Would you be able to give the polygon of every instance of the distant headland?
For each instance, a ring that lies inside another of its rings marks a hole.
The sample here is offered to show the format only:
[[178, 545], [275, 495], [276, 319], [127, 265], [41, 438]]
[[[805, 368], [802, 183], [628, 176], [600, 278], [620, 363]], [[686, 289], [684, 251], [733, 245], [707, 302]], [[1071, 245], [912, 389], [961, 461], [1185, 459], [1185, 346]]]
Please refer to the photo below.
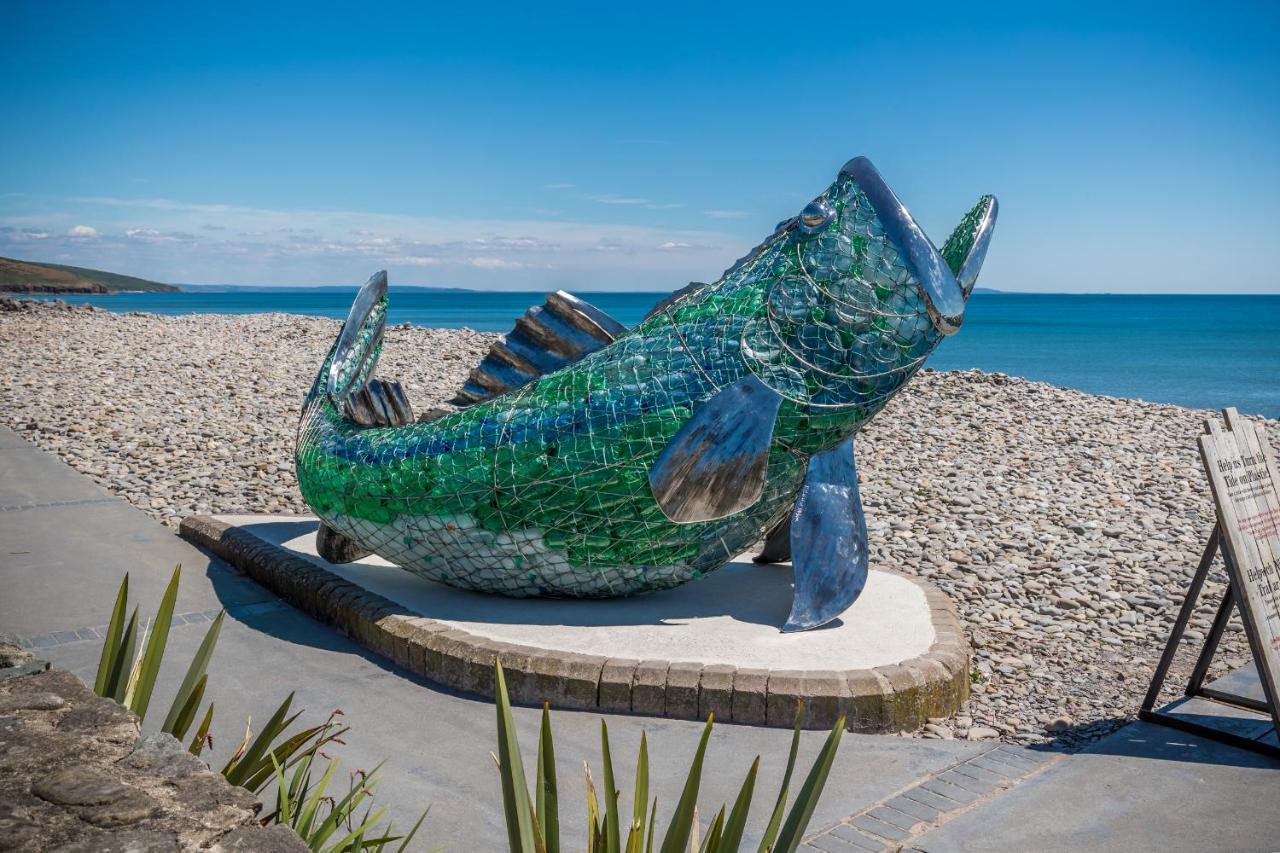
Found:
[[180, 289], [172, 285], [120, 274], [72, 266], [25, 261], [0, 257], [0, 292], [17, 293], [46, 293], [79, 294], [107, 293], [126, 291], [175, 292]]

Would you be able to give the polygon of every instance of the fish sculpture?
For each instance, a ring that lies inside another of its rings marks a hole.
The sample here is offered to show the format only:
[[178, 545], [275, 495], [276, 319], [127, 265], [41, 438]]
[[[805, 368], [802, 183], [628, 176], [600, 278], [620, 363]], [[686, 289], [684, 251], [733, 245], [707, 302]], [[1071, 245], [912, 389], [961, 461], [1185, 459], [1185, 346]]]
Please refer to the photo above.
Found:
[[583, 302], [578, 329], [601, 333], [557, 353], [540, 350], [536, 334], [500, 347], [503, 370], [520, 374], [507, 391], [432, 419], [414, 422], [398, 385], [373, 379], [387, 308], [385, 272], [365, 284], [305, 400], [297, 438], [296, 469], [301, 492], [333, 541], [347, 544], [349, 556], [371, 552], [424, 577], [450, 586], [517, 597], [613, 597], [671, 588], [712, 573], [772, 530], [761, 559], [792, 561], [795, 594], [783, 631], [810, 629], [831, 622], [852, 605], [865, 585], [868, 568], [867, 530], [858, 490], [853, 437], [910, 379], [941, 340], [957, 331], [986, 253], [998, 211], [995, 197], [983, 196], [938, 251], [866, 157], [848, 161], [829, 187], [717, 280], [666, 300], [629, 332]]

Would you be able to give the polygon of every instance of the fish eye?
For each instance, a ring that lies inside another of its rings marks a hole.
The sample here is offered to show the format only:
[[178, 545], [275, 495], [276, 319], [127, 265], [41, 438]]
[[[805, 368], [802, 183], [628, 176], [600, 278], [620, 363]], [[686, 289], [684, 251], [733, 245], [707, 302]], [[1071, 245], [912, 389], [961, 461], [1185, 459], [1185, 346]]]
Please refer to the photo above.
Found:
[[825, 230], [835, 216], [835, 211], [832, 205], [825, 199], [818, 199], [808, 204], [799, 215], [799, 226], [801, 231], [808, 235], [813, 235]]

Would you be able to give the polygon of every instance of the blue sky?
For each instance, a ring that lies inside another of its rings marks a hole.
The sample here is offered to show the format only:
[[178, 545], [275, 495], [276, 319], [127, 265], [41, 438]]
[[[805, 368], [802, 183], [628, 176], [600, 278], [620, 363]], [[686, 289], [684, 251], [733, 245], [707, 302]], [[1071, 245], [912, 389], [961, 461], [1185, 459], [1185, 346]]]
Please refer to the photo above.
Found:
[[938, 245], [979, 194], [996, 193], [1002, 214], [981, 285], [1035, 291], [1280, 292], [1275, 235], [1280, 232], [1280, 19], [1277, 4], [874, 4], [558, 5], [367, 3], [354, 10], [323, 5], [9, 2], [0, 10], [6, 45], [0, 56], [0, 255], [87, 265], [179, 283], [353, 284], [386, 266], [394, 283], [502, 289], [668, 289], [715, 276], [827, 185], [848, 157], [869, 155]]

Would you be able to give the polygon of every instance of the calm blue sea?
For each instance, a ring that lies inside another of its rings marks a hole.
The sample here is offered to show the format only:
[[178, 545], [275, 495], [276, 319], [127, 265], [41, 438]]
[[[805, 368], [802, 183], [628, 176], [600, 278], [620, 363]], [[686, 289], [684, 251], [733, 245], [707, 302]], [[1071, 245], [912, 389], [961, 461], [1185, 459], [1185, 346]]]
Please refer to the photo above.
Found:
[[[976, 368], [1016, 375], [1095, 393], [1206, 408], [1235, 405], [1243, 412], [1280, 418], [1280, 296], [1128, 295], [1083, 295], [978, 293], [971, 298], [962, 331], [941, 345], [928, 363], [938, 369]], [[292, 288], [233, 292], [132, 293], [60, 298], [99, 305], [113, 311], [142, 311], [160, 314], [282, 312], [343, 318], [355, 290], [342, 288]], [[389, 322], [504, 332], [529, 305], [540, 302], [542, 294], [461, 292], [392, 287]], [[627, 325], [637, 322], [662, 293], [580, 293], [583, 297]]]

